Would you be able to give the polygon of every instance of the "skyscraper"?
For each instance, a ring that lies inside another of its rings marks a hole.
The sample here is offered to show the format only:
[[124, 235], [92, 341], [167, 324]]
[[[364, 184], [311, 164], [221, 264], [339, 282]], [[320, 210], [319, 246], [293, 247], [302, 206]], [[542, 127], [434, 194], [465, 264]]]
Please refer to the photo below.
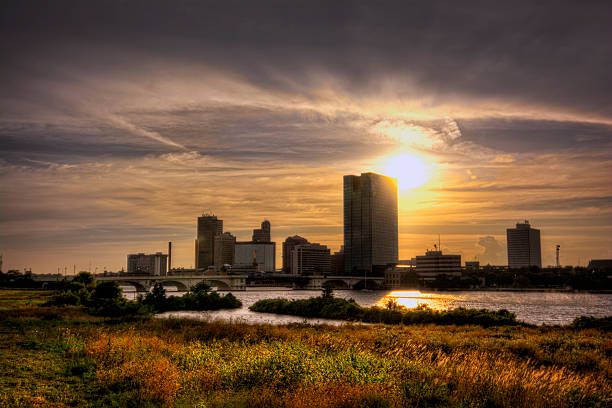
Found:
[[198, 217], [197, 234], [196, 249], [196, 269], [205, 269], [215, 264], [214, 259], [214, 237], [223, 233], [223, 221], [212, 215], [204, 214], [200, 217]]
[[252, 242], [271, 242], [271, 225], [268, 220], [264, 220], [261, 224], [261, 229], [253, 229]]
[[508, 268], [518, 268], [532, 266], [536, 266], [541, 268], [541, 257], [540, 234], [540, 230], [532, 228], [527, 220], [523, 223], [517, 223], [515, 228], [511, 228], [507, 229], [507, 244]]
[[361, 274], [365, 272], [382, 273], [387, 264], [396, 264], [398, 260], [398, 214], [397, 179], [373, 173], [363, 173], [359, 176], [351, 175], [344, 175], [344, 252], [345, 274]]

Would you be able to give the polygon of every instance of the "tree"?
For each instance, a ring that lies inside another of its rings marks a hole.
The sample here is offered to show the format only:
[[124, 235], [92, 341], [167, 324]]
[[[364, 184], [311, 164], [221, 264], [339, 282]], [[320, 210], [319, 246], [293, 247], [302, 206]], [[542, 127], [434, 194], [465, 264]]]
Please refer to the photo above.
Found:
[[328, 281], [323, 284], [322, 294], [322, 298], [325, 299], [332, 299], [333, 297], [334, 284]]

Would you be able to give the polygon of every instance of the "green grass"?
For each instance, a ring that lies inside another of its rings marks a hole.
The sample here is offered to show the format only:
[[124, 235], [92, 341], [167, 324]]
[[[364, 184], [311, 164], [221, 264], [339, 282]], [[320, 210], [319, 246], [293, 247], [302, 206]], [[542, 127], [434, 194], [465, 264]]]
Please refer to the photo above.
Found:
[[279, 326], [158, 319], [131, 321], [112, 321], [90, 316], [80, 307], [41, 307], [26, 300], [29, 291], [0, 291], [6, 309], [0, 312], [0, 406], [48, 407], [145, 406], [210, 407], [458, 407], [609, 407], [612, 388], [612, 339], [609, 332], [596, 328], [504, 326], [487, 328], [471, 325], [378, 325], [313, 326], [302, 324]]

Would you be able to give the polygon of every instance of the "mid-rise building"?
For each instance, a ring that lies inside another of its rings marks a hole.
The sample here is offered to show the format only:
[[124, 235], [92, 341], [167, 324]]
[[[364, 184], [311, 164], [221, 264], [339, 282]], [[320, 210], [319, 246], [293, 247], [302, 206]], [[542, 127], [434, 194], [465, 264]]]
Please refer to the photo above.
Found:
[[331, 255], [331, 274], [336, 275], [343, 275], [344, 273], [344, 250], [343, 245], [340, 250], [341, 251], [336, 252]]
[[466, 272], [478, 272], [480, 268], [480, 266], [479, 261], [466, 261], [465, 264], [465, 268]]
[[283, 243], [282, 248], [283, 263], [282, 270], [286, 273], [293, 274], [292, 268], [293, 266], [293, 262], [292, 258], [294, 246], [300, 245], [307, 244], [308, 240], [302, 237], [297, 235], [286, 238]]
[[143, 253], [133, 254], [127, 255], [127, 270], [128, 274], [139, 274], [157, 276], [165, 276], [167, 273], [167, 261], [168, 255], [157, 252], [157, 253], [148, 255]]
[[326, 246], [316, 243], [308, 243], [295, 246], [292, 256], [292, 273], [295, 275], [322, 275], [330, 273], [331, 267], [330, 251]]
[[261, 229], [253, 229], [252, 242], [271, 242], [271, 225], [268, 220], [264, 220], [261, 224]]
[[363, 173], [359, 176], [347, 175], [343, 179], [344, 209], [344, 255], [345, 273], [349, 275], [359, 275], [365, 273], [383, 274], [388, 265], [397, 264], [398, 258], [398, 214], [397, 179], [373, 173]]
[[454, 276], [461, 277], [461, 255], [446, 255], [442, 254], [442, 251], [426, 251], [425, 256], [416, 256], [416, 265], [415, 270], [419, 278], [423, 278], [425, 280], [432, 280], [441, 275], [445, 275], [450, 277]]
[[275, 242], [268, 242], [264, 243], [258, 242], [236, 242], [235, 247], [234, 267], [239, 268], [251, 265], [257, 265], [258, 271], [263, 272], [274, 272], [276, 263], [275, 261], [276, 249]]
[[533, 266], [541, 267], [541, 257], [540, 234], [540, 230], [532, 228], [527, 220], [523, 223], [517, 223], [515, 228], [511, 228], [507, 229], [507, 244], [508, 268], [517, 268]]
[[209, 267], [215, 265], [214, 254], [214, 244], [215, 236], [219, 235], [223, 233], [223, 221], [212, 215], [204, 214], [200, 217], [198, 217], [196, 245], [196, 270], [205, 270]]
[[228, 232], [225, 232], [221, 234], [214, 237], [214, 253], [215, 269], [220, 272], [226, 265], [230, 265], [230, 266], [234, 264], [235, 250], [236, 239], [233, 235]]

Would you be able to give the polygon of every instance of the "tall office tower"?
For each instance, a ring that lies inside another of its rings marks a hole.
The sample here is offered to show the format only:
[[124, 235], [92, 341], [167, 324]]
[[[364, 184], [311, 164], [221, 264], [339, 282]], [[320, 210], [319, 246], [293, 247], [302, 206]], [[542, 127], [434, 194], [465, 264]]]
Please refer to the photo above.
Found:
[[228, 232], [223, 233], [215, 236], [214, 241], [214, 260], [215, 270], [220, 271], [226, 265], [234, 265], [236, 237]]
[[398, 213], [397, 180], [393, 178], [373, 173], [363, 173], [359, 176], [351, 175], [344, 175], [344, 251], [345, 273], [351, 275], [358, 275], [368, 272], [381, 275], [388, 264], [396, 264], [398, 260]]
[[252, 241], [255, 242], [271, 242], [271, 226], [269, 221], [268, 220], [264, 220], [261, 224], [261, 228], [259, 229], [255, 229], [253, 230]]
[[515, 228], [511, 228], [507, 229], [507, 242], [508, 268], [518, 268], [532, 266], [536, 266], [541, 268], [541, 257], [540, 234], [540, 230], [532, 228], [527, 220], [523, 223], [517, 223]]
[[292, 271], [293, 275], [323, 275], [329, 273], [331, 269], [330, 250], [325, 245], [321, 245], [317, 243], [310, 243], [306, 244], [296, 245], [293, 250], [292, 261], [293, 262]]
[[282, 270], [286, 273], [292, 273], [293, 262], [292, 258], [294, 246], [300, 245], [307, 244], [308, 240], [302, 237], [295, 235], [296, 236], [289, 237], [284, 241], [282, 246], [283, 258], [283, 265]]
[[223, 221], [213, 215], [203, 214], [198, 220], [197, 231], [196, 270], [201, 269], [206, 269], [210, 266], [215, 265], [214, 256], [214, 237], [223, 233]]

